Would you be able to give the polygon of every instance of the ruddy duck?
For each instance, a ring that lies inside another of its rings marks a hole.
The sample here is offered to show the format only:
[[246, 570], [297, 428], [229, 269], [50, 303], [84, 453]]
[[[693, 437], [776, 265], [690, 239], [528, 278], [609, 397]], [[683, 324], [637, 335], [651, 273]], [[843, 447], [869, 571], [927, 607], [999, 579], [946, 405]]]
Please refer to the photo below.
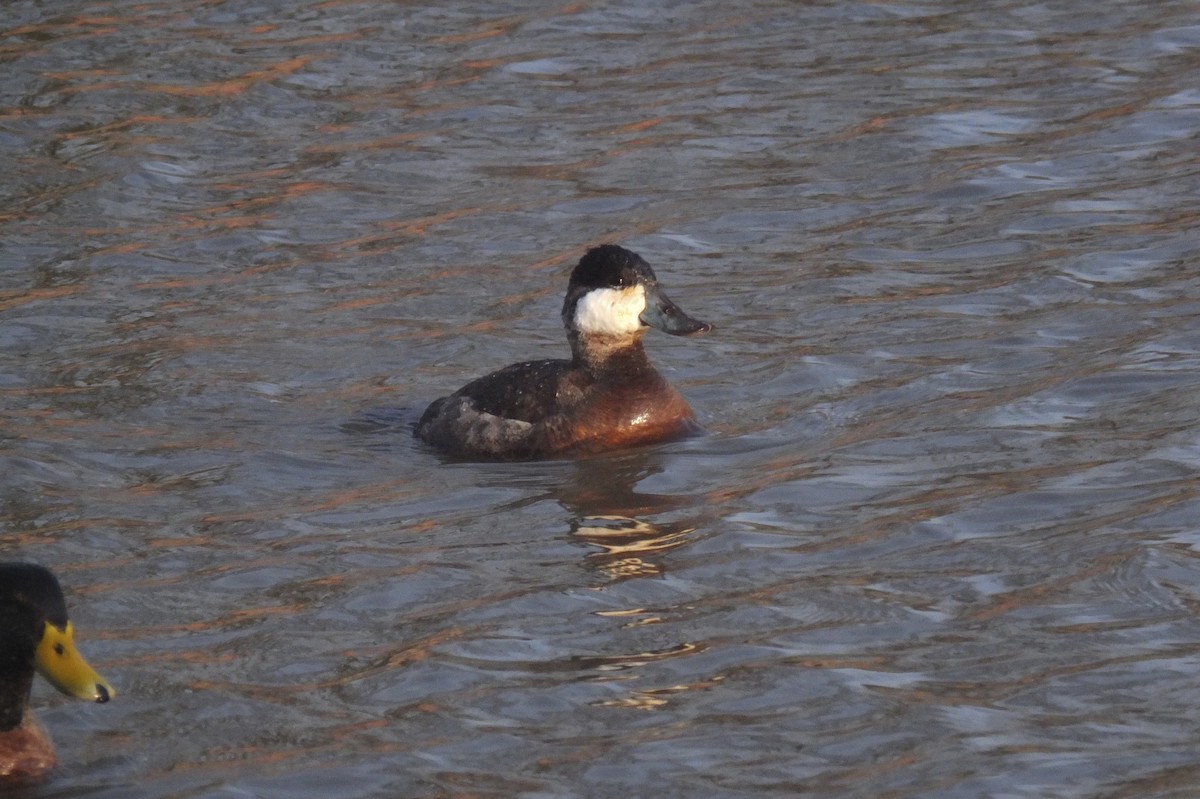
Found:
[[59, 583], [51, 572], [40, 566], [24, 563], [0, 563], [0, 788], [33, 783], [45, 777], [56, 761], [53, 745], [29, 712], [29, 700], [35, 669], [62, 692], [81, 699], [105, 703], [115, 695], [112, 687], [87, 664], [74, 646], [72, 629]]
[[424, 413], [415, 430], [416, 437], [445, 452], [467, 458], [504, 459], [544, 458], [595, 452], [674, 439], [700, 430], [686, 401], [651, 365], [643, 349], [642, 336], [650, 326], [674, 335], [687, 335], [711, 330], [711, 325], [691, 318], [661, 292], [652, 268], [638, 254], [608, 243], [588, 250], [571, 274], [562, 313], [573, 358], [517, 363], [472, 381], [453, 394], [434, 401]]

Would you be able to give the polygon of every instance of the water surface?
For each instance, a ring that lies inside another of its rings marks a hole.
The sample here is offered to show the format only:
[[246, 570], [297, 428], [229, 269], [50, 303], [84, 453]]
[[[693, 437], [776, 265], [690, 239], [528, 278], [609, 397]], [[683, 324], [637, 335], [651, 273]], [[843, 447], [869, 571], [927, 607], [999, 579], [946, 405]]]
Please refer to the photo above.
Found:
[[[0, 555], [51, 564], [66, 584], [84, 650], [120, 692], [106, 707], [71, 704], [39, 685], [34, 703], [59, 745], [62, 767], [37, 797], [147, 797], [1187, 797], [1200, 782], [1200, 634], [1198, 225], [1200, 31], [1193, 2], [580, 3], [178, 2], [9, 2], [3, 13], [0, 60]], [[497, 365], [566, 352], [558, 315], [567, 272], [586, 246], [609, 240], [641, 252], [676, 302], [717, 329], [703, 338], [648, 338], [652, 358], [694, 405], [708, 436], [579, 462], [449, 464], [411, 439], [406, 426], [428, 402]]]

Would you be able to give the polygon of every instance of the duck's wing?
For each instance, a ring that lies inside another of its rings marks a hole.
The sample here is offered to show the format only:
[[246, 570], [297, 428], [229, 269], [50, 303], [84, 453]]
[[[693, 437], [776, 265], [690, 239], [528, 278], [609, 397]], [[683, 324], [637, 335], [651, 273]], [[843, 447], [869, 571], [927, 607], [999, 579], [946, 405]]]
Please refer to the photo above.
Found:
[[571, 373], [571, 362], [567, 360], [541, 360], [514, 364], [470, 382], [452, 396], [470, 398], [479, 411], [505, 419], [533, 423], [559, 410], [574, 399], [569, 395], [581, 389], [568, 378]]
[[542, 457], [546, 455], [532, 434], [538, 420], [553, 414], [579, 390], [571, 376], [570, 360], [544, 360], [518, 363], [470, 382], [452, 395], [434, 401], [424, 413], [415, 430], [416, 437], [441, 450], [461, 457], [491, 459], [518, 459]]

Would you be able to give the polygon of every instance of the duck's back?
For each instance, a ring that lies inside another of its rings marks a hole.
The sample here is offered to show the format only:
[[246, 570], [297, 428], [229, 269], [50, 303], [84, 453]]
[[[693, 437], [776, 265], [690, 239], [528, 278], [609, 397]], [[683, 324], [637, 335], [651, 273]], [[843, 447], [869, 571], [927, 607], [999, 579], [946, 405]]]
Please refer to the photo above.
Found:
[[435, 447], [458, 456], [493, 458], [535, 458], [605, 450], [674, 439], [698, 431], [691, 409], [679, 393], [640, 356], [608, 363], [609, 368], [598, 371], [587, 370], [568, 360], [548, 360], [518, 363], [472, 381], [453, 394], [431, 403], [418, 424], [414, 435]]
[[470, 382], [457, 391], [452, 397], [469, 397], [480, 411], [504, 418], [534, 423], [570, 407], [578, 402], [594, 381], [585, 371], [573, 368], [572, 360], [551, 359], [524, 362], [511, 365]]
[[586, 387], [587, 376], [572, 370], [572, 361], [556, 359], [524, 362], [511, 365], [470, 382], [451, 395], [435, 400], [425, 411], [415, 429], [416, 437], [441, 450], [461, 456], [510, 458], [537, 457], [530, 439], [535, 424], [559, 412], [563, 404], [577, 398]]

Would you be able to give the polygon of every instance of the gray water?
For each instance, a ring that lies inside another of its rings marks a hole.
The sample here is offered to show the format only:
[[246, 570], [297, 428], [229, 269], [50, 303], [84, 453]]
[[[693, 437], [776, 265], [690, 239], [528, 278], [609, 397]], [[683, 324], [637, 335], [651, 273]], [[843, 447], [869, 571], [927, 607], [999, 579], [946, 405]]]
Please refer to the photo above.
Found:
[[[0, 556], [50, 564], [65, 582], [82, 649], [119, 691], [106, 707], [70, 702], [40, 683], [33, 704], [57, 742], [62, 766], [36, 797], [157, 797], [913, 797], [1194, 797], [1200, 790], [1200, 326], [1200, 147], [1200, 19], [1195, 2], [606, 2], [561, 3], [214, 0], [21, 2], [0, 9]], [[568, 271], [585, 247], [609, 240], [641, 252], [676, 302], [717, 329], [702, 338], [648, 337], [650, 356], [697, 410], [706, 437], [578, 462], [449, 464], [411, 439], [408, 426], [428, 401], [499, 365], [567, 352], [558, 316]]]

